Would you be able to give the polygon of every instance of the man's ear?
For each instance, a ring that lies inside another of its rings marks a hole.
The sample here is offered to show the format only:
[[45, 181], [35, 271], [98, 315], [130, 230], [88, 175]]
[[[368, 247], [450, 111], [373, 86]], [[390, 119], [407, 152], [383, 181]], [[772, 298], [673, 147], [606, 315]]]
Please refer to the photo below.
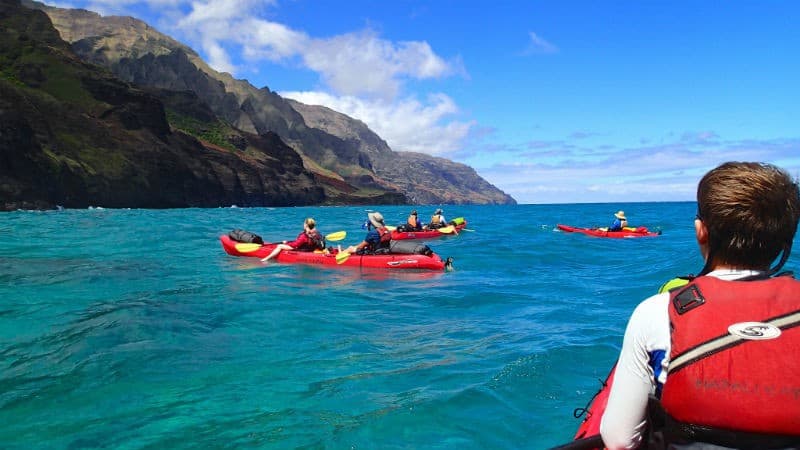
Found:
[[708, 242], [708, 230], [704, 222], [699, 219], [695, 219], [695, 229], [697, 242], [701, 245], [706, 245]]
[[706, 261], [709, 255], [709, 250], [708, 239], [709, 241], [708, 229], [704, 222], [699, 219], [695, 219], [695, 225], [696, 239], [702, 256], [704, 261]]

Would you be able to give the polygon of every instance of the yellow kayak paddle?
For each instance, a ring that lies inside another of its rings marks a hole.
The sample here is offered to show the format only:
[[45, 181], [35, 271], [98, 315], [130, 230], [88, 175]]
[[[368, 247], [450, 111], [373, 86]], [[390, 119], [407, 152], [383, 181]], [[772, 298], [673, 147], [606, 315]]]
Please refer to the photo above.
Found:
[[451, 225], [445, 227], [439, 228], [436, 230], [443, 234], [451, 234], [455, 232], [456, 232], [455, 227]]
[[[242, 253], [248, 253], [253, 252], [261, 248], [262, 246], [261, 244], [253, 243], [238, 243], [234, 245], [236, 250]], [[329, 234], [325, 236], [325, 240], [333, 242], [340, 241], [346, 238], [346, 231], [337, 231]]]
[[351, 253], [346, 251], [339, 251], [335, 256], [335, 257], [337, 264], [343, 264], [351, 255]]

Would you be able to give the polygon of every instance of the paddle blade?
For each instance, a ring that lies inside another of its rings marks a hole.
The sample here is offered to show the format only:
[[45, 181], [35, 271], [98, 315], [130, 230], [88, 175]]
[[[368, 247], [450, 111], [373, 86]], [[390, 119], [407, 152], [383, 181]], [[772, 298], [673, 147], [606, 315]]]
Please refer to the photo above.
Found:
[[349, 258], [351, 254], [349, 252], [345, 251], [341, 251], [336, 254], [335, 257], [337, 264], [342, 264]]
[[337, 232], [331, 233], [325, 236], [326, 240], [335, 242], [336, 241], [340, 241], [346, 238], [346, 234], [347, 235], [346, 231], [339, 231]]
[[239, 243], [235, 244], [235, 249], [240, 252], [243, 253], [247, 253], [255, 251], [259, 249], [262, 245], [254, 243]]
[[386, 226], [385, 228], [390, 231], [394, 231], [398, 228], [395, 226]]
[[443, 234], [450, 234], [454, 232], [455, 232], [455, 230], [454, 226], [450, 225], [445, 227], [439, 228], [436, 230]]

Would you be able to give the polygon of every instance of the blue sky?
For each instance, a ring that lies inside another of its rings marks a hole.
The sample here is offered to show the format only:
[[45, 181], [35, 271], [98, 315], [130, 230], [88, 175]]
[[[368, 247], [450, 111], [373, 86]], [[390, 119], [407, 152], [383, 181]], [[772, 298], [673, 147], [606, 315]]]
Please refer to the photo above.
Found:
[[800, 172], [800, 29], [800, 2], [792, 1], [465, 1], [445, 0], [428, 2], [347, 0], [342, 2], [301, 0], [51, 0], [48, 4], [89, 9], [105, 15], [133, 15], [194, 48], [215, 68], [308, 104], [322, 104], [364, 121], [397, 151], [419, 151], [472, 165], [481, 176], [522, 203], [553, 203], [693, 200], [697, 182], [704, 172], [729, 159], [777, 163], [796, 177]]

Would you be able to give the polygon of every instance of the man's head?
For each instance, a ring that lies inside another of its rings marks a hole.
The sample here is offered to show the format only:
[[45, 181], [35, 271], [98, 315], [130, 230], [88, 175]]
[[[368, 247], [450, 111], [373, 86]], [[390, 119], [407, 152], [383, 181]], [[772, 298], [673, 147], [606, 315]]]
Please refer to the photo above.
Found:
[[384, 219], [381, 213], [377, 212], [372, 212], [368, 213], [368, 219], [371, 224], [376, 228], [380, 228], [385, 226]]
[[766, 270], [782, 251], [788, 256], [800, 216], [800, 194], [797, 183], [783, 170], [773, 165], [753, 162], [727, 162], [710, 171], [701, 179], [697, 189], [698, 221], [696, 228], [701, 246], [705, 245], [704, 256], [713, 258], [713, 263], [717, 266]]

